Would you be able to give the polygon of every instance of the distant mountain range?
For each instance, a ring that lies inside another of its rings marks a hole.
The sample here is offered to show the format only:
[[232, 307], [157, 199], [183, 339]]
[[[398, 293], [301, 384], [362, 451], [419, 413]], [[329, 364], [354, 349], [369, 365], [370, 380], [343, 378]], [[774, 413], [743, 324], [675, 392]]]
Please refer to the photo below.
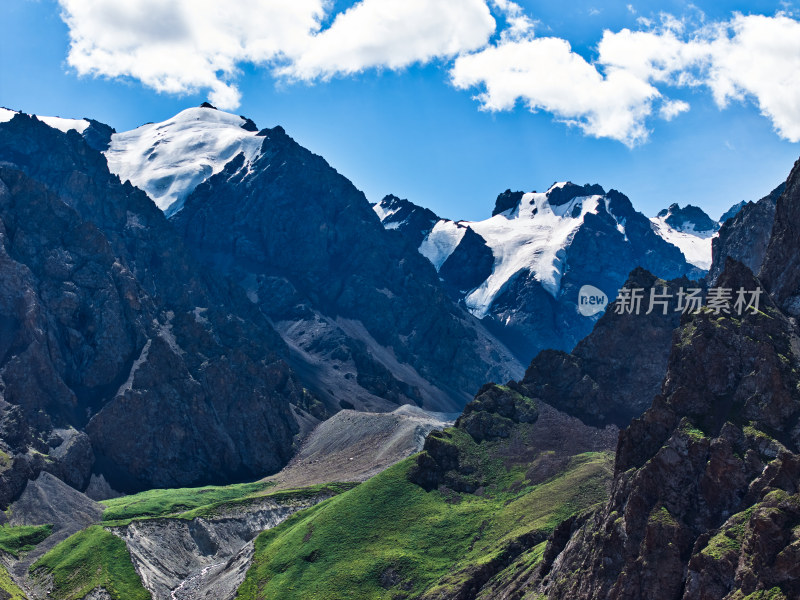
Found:
[[672, 205], [650, 220], [634, 208], [629, 198], [616, 190], [605, 191], [599, 184], [579, 186], [566, 181], [552, 185], [545, 193], [504, 192], [497, 197], [491, 219], [475, 222], [443, 220], [429, 210], [390, 195], [373, 207], [387, 229], [398, 231], [432, 263], [452, 297], [479, 318], [525, 362], [545, 348], [569, 350], [591, 330], [599, 315], [588, 318], [578, 312], [578, 293], [584, 285], [595, 286], [613, 300], [630, 272], [639, 265], [666, 279], [685, 276], [691, 279], [702, 279], [712, 262], [712, 240], [721, 226], [697, 207]]
[[[720, 226], [698, 207], [673, 205], [648, 221], [623, 194], [594, 185], [579, 186], [566, 182], [555, 184], [543, 194], [506, 191], [497, 198], [491, 219], [478, 222], [454, 222], [392, 195], [373, 206], [385, 229], [397, 231], [435, 267], [446, 294], [478, 320], [465, 317], [470, 329], [477, 326], [478, 346], [502, 353], [510, 351], [516, 361], [488, 359], [486, 355], [472, 359], [473, 364], [505, 364], [505, 373], [496, 372], [494, 378], [515, 374], [539, 351], [546, 348], [569, 350], [590, 331], [599, 314], [587, 318], [577, 311], [578, 293], [585, 284], [601, 289], [611, 301], [631, 270], [639, 265], [667, 279], [684, 275], [697, 280], [711, 265], [711, 245]], [[47, 123], [63, 131], [75, 130], [107, 159], [109, 170], [145, 191], [164, 213], [181, 223], [189, 218], [180, 214], [188, 198], [212, 177], [219, 187], [220, 175], [234, 163], [244, 190], [256, 180], [271, 130], [260, 130], [252, 120], [204, 106], [185, 110], [166, 121], [119, 133], [93, 120], [44, 118]], [[431, 383], [430, 379], [441, 379], [439, 368], [419, 376], [430, 362], [419, 358], [390, 358], [384, 351], [388, 337], [378, 342], [369, 327], [363, 332], [331, 321], [328, 309], [304, 317], [305, 327], [296, 327], [296, 315], [288, 317], [272, 305], [267, 311], [290, 346], [293, 367], [308, 374], [314, 391], [332, 410], [350, 406], [382, 410], [401, 399], [449, 410], [467, 399], [456, 390], [475, 385], [479, 377], [466, 387], [446, 380]], [[252, 299], [258, 296], [259, 278], [279, 265], [245, 266], [247, 261], [223, 258], [217, 248], [211, 261], [224, 262], [221, 269], [235, 271]], [[225, 220], [243, 214], [226, 235], [236, 236], [263, 204], [261, 197], [238, 204], [228, 201], [217, 217]], [[370, 218], [355, 209], [359, 202], [349, 202], [337, 212], [349, 216], [354, 228], [370, 231]], [[347, 340], [349, 358], [342, 363], [330, 354], [341, 340]], [[300, 194], [300, 180], [274, 193]], [[348, 389], [347, 399], [333, 397], [331, 389]], [[0, 122], [16, 114], [0, 108]], [[307, 189], [313, 199], [326, 191]], [[243, 253], [242, 247], [225, 249], [234, 255]], [[474, 367], [486, 376], [493, 367]], [[189, 244], [198, 248], [205, 242], [195, 239]], [[397, 354], [399, 337], [390, 344]], [[725, 214], [734, 215], [741, 203]], [[411, 371], [401, 366], [410, 360]], [[354, 187], [348, 193], [361, 194]]]

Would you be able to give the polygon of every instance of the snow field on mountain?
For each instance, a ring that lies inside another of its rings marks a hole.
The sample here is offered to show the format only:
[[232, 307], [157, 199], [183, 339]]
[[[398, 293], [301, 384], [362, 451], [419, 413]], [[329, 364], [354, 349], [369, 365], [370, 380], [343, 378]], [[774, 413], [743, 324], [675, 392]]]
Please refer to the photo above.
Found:
[[688, 227], [678, 230], [666, 223], [664, 217], [654, 217], [650, 219], [655, 232], [666, 241], [678, 247], [689, 263], [706, 270], [710, 268], [712, 261], [712, 240], [719, 233], [708, 231], [695, 231], [693, 227]]
[[423, 241], [419, 248], [419, 252], [429, 260], [433, 264], [438, 272], [446, 260], [455, 250], [463, 238], [466, 232], [466, 227], [447, 220], [442, 220], [437, 222], [433, 229]]
[[551, 206], [545, 193], [528, 193], [523, 196], [519, 209], [506, 216], [502, 213], [482, 222], [464, 223], [484, 238], [494, 254], [495, 262], [492, 274], [483, 284], [467, 296], [466, 305], [472, 313], [481, 318], [487, 315], [493, 302], [514, 275], [523, 270], [528, 269], [550, 294], [557, 297], [564, 268], [565, 251], [587, 213], [596, 213], [601, 196], [578, 197], [560, 206]]
[[[81, 119], [69, 119], [57, 117], [45, 117], [36, 115], [36, 118], [54, 128], [66, 133], [70, 130], [74, 130], [82, 134], [90, 124], [87, 120]], [[11, 120], [17, 112], [10, 109], [0, 108], [0, 122], [6, 122]]]
[[226, 164], [242, 152], [248, 163], [258, 155], [264, 138], [242, 128], [245, 121], [242, 117], [213, 109], [198, 107], [188, 109], [163, 122], [144, 125], [136, 129], [112, 135], [110, 148], [105, 153], [111, 171], [119, 176], [122, 181], [130, 180], [132, 184], [144, 190], [159, 207], [170, 215], [181, 209], [186, 198], [201, 183], [224, 168]]

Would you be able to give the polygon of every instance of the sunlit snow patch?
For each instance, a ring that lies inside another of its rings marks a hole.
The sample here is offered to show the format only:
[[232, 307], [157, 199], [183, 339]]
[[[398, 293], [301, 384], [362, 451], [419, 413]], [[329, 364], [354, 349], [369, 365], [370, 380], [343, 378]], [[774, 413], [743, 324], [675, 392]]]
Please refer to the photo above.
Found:
[[199, 184], [220, 171], [239, 153], [243, 153], [247, 162], [252, 161], [259, 151], [264, 138], [241, 127], [246, 121], [242, 117], [210, 108], [197, 107], [188, 109], [163, 122], [145, 125], [133, 130], [112, 135], [110, 147], [105, 153], [110, 170], [123, 181], [127, 180], [147, 193], [159, 208], [172, 215], [182, 208], [186, 198]]
[[[71, 130], [74, 130], [82, 134], [90, 124], [87, 120], [81, 119], [71, 119], [58, 117], [36, 116], [36, 118], [48, 125], [65, 133]], [[17, 112], [10, 109], [0, 108], [0, 122], [6, 122], [11, 120]]]
[[565, 251], [587, 214], [596, 212], [602, 196], [577, 197], [559, 206], [551, 206], [545, 193], [529, 193], [524, 195], [516, 212], [508, 216], [501, 214], [480, 222], [465, 223], [483, 238], [492, 251], [495, 260], [493, 272], [485, 282], [466, 297], [466, 305], [471, 312], [480, 318], [487, 315], [493, 302], [515, 275], [524, 270], [530, 271], [548, 293], [556, 297], [559, 291], [564, 270]]
[[423, 241], [419, 248], [419, 252], [429, 260], [438, 271], [460, 243], [466, 232], [466, 228], [451, 221], [442, 220], [436, 223], [432, 230]]
[[689, 263], [705, 270], [710, 268], [712, 261], [712, 241], [719, 233], [711, 231], [697, 231], [691, 226], [684, 227], [679, 230], [672, 227], [666, 222], [664, 217], [652, 217], [651, 221], [654, 231], [667, 242], [676, 246], [680, 249]]

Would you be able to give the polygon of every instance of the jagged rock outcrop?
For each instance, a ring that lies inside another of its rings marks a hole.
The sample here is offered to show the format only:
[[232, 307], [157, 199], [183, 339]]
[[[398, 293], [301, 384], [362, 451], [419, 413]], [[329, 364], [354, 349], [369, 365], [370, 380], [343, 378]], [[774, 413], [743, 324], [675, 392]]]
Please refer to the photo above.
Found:
[[117, 131], [108, 125], [92, 119], [86, 119], [90, 125], [82, 132], [83, 138], [90, 147], [100, 152], [105, 152], [110, 146], [112, 135]]
[[785, 189], [778, 199], [775, 211], [775, 219], [771, 236], [760, 273], [760, 277], [780, 307], [793, 316], [800, 315], [800, 220], [800, 159], [795, 165], [786, 183]]
[[712, 284], [721, 274], [728, 256], [742, 263], [755, 273], [759, 273], [764, 259], [772, 231], [777, 201], [785, 188], [784, 182], [768, 195], [757, 202], [746, 203], [728, 220], [724, 221], [717, 237], [712, 240], [713, 263], [709, 271], [708, 279]]
[[[535, 423], [539, 415], [535, 401], [521, 394], [517, 385], [512, 382], [510, 387], [500, 387], [492, 383], [484, 385], [456, 422], [455, 428], [467, 434], [477, 442], [505, 439], [511, 435], [516, 425], [523, 423]], [[457, 492], [473, 493], [483, 485], [487, 474], [481, 472], [462, 455], [458, 445], [453, 439], [453, 433], [448, 431], [433, 431], [427, 437], [415, 465], [408, 473], [409, 480], [429, 491], [444, 486]]]
[[293, 349], [293, 364], [333, 410], [339, 408], [343, 399], [356, 407], [385, 410], [402, 403], [414, 403], [438, 410], [460, 408], [481, 384], [488, 379], [506, 379], [520, 368], [472, 316], [456, 306], [446, 294], [432, 266], [402, 236], [384, 230], [363, 194], [324, 161], [295, 142], [281, 127], [259, 131], [263, 144], [258, 155], [245, 165], [242, 154], [228, 164], [224, 170], [196, 188], [172, 222], [201, 261], [239, 281], [254, 302], [272, 320]]
[[552, 205], [557, 206], [564, 205], [579, 197], [586, 197], [596, 195], [605, 195], [605, 190], [598, 184], [586, 184], [582, 186], [576, 185], [571, 182], [567, 182], [562, 185], [554, 184], [548, 193], [548, 199]]
[[456, 422], [453, 430], [433, 431], [427, 437], [414, 466], [408, 473], [409, 480], [427, 490], [447, 489], [462, 493], [476, 493], [491, 477], [484, 463], [477, 461], [475, 456], [464, 452], [464, 444], [461, 436], [479, 444], [499, 442], [493, 450], [506, 466], [528, 464], [528, 478], [537, 482], [544, 481], [566, 465], [568, 457], [583, 452], [611, 449], [619, 429], [612, 425], [601, 428], [587, 425], [541, 401], [527, 396], [525, 388], [512, 380], [508, 385], [500, 386], [491, 383], [484, 385]]
[[712, 232], [719, 229], [720, 224], [712, 219], [699, 207], [689, 204], [684, 207], [680, 207], [676, 202], [660, 212], [656, 216], [664, 219], [664, 222], [674, 229], [679, 230], [692, 229], [698, 232]]
[[[622, 428], [646, 410], [660, 389], [670, 352], [673, 332], [679, 325], [681, 312], [678, 308], [678, 294], [682, 288], [685, 292], [700, 285], [684, 278], [666, 282], [642, 269], [635, 269], [623, 287], [641, 292], [640, 310], [620, 306], [619, 301], [610, 305], [588, 336], [578, 343], [571, 353], [555, 350], [545, 350], [535, 357], [521, 382], [529, 396], [540, 399], [557, 408], [590, 424], [602, 426], [612, 423]], [[657, 300], [666, 301], [668, 305], [654, 304], [650, 313], [651, 294]]]
[[515, 424], [524, 423], [534, 423], [538, 418], [538, 411], [535, 404], [521, 392], [520, 388], [512, 382], [510, 386], [502, 388], [492, 384], [485, 385], [478, 393], [473, 401], [469, 403], [455, 425], [462, 429], [478, 442], [503, 438], [507, 438]]
[[382, 212], [378, 213], [385, 228], [390, 230], [401, 229], [406, 237], [418, 247], [440, 218], [431, 210], [419, 207], [406, 199], [402, 199], [390, 194], [385, 197], [378, 205]]
[[4, 275], [0, 292], [1, 450], [10, 457], [0, 475], [3, 507], [20, 491], [25, 480], [46, 469], [81, 489], [94, 469], [118, 489], [223, 482], [275, 472], [289, 460], [298, 428], [289, 405], [305, 406], [311, 402], [282, 358], [288, 353], [279, 335], [239, 290], [195, 263], [166, 219], [145, 194], [109, 174], [104, 158], [73, 131], [63, 133], [23, 114], [0, 126], [0, 255]]
[[504, 193], [499, 194], [495, 202], [495, 206], [492, 212], [492, 217], [507, 211], [512, 211], [518, 207], [525, 193], [521, 191], [512, 192], [509, 188]]
[[457, 301], [463, 298], [465, 294], [477, 287], [491, 275], [494, 263], [494, 255], [484, 239], [470, 228], [465, 228], [463, 236], [455, 250], [448, 256], [439, 269], [439, 275], [452, 298]]
[[[796, 597], [800, 589], [783, 557], [794, 552], [791, 539], [778, 537], [768, 547], [756, 545], [764, 507], [796, 494], [800, 469], [800, 431], [796, 426], [800, 411], [800, 402], [796, 335], [792, 324], [768, 298], [757, 314], [719, 315], [707, 309], [686, 322], [676, 337], [663, 392], [644, 415], [620, 435], [612, 496], [608, 504], [582, 523], [574, 523], [571, 535], [553, 542], [539, 573], [539, 587], [550, 598], [660, 598], [736, 598], [775, 587], [786, 598]], [[756, 290], [760, 284], [746, 267], [730, 260], [718, 283], [736, 289]], [[749, 546], [743, 547], [725, 530], [739, 528], [739, 541]], [[728, 551], [742, 559], [731, 559]]]
[[742, 200], [734, 205], [722, 214], [719, 220], [720, 225], [724, 224], [727, 220], [731, 219], [737, 215], [749, 202]]

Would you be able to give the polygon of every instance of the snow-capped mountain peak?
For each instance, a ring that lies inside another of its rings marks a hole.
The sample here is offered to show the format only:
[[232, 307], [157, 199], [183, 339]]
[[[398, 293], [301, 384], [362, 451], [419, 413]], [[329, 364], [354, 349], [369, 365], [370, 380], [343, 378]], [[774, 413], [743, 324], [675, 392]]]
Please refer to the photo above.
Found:
[[678, 204], [674, 203], [670, 207], [659, 212], [656, 218], [662, 219], [667, 224], [674, 229], [680, 231], [693, 234], [712, 233], [719, 229], [719, 223], [710, 218], [701, 208], [689, 204], [682, 208]]
[[546, 192], [548, 194], [555, 190], [564, 188], [565, 186], [570, 185], [571, 185], [571, 182], [567, 181], [564, 181], [560, 182], [556, 182], [551, 185]]
[[500, 213], [485, 221], [464, 223], [484, 239], [495, 257], [494, 268], [491, 275], [465, 298], [465, 303], [472, 313], [481, 318], [487, 315], [496, 297], [517, 273], [527, 270], [541, 283], [544, 289], [554, 297], [558, 294], [565, 265], [564, 251], [587, 214], [597, 212], [602, 195], [575, 196], [562, 204], [550, 202], [553, 191], [566, 189], [562, 187], [552, 187], [545, 193], [528, 193], [523, 195], [516, 210], [511, 213]]
[[557, 182], [550, 187], [545, 194], [552, 206], [559, 206], [568, 203], [574, 199], [580, 197], [586, 197], [605, 194], [605, 190], [599, 184], [588, 184], [581, 186], [568, 181], [566, 182]]
[[[81, 134], [90, 126], [90, 121], [83, 119], [73, 119], [57, 117], [38, 116], [37, 114], [36, 118], [48, 125], [65, 133], [70, 130], [74, 130]], [[11, 120], [19, 112], [4, 108], [0, 108], [0, 122], [6, 122]]]
[[[438, 272], [458, 246], [469, 228], [485, 241], [494, 258], [494, 265], [490, 276], [465, 297], [465, 306], [480, 319], [487, 315], [494, 300], [514, 276], [524, 270], [531, 274], [553, 298], [557, 296], [565, 266], [565, 249], [588, 213], [598, 213], [603, 195], [585, 195], [585, 188], [565, 183], [551, 187], [546, 193], [505, 193], [500, 196], [514, 197], [515, 207], [509, 207], [486, 220], [473, 222], [455, 222], [444, 219], [437, 222], [420, 244], [419, 251], [431, 261]], [[385, 222], [390, 210], [388, 204], [381, 209], [377, 209]], [[571, 195], [579, 189], [584, 195]], [[577, 189], [567, 189], [570, 185]], [[552, 202], [554, 194], [556, 202]]]
[[578, 185], [560, 181], [542, 193], [505, 190], [496, 199], [492, 217], [475, 222], [440, 219], [426, 209], [389, 195], [374, 208], [385, 227], [403, 235], [432, 263], [450, 295], [500, 335], [502, 340], [525, 362], [542, 348], [570, 348], [590, 330], [595, 320], [582, 315], [578, 308], [580, 290], [587, 285], [595, 286], [612, 298], [634, 268], [640, 266], [668, 279], [685, 275], [693, 277], [703, 276], [701, 270], [689, 264], [680, 250], [657, 235], [650, 220], [636, 209], [625, 195], [615, 190], [606, 191], [597, 184]]
[[668, 208], [660, 211], [656, 217], [650, 218], [654, 231], [666, 241], [678, 247], [683, 253], [689, 263], [706, 270], [710, 268], [712, 261], [712, 240], [717, 234], [720, 224], [712, 219], [699, 207], [688, 205], [682, 208], [677, 204], [673, 204]]
[[105, 153], [110, 170], [119, 176], [122, 181], [129, 180], [148, 194], [160, 208], [170, 215], [180, 210], [189, 194], [201, 183], [224, 168], [227, 163], [242, 152], [248, 164], [258, 155], [264, 138], [259, 136], [255, 124], [247, 118], [214, 109], [205, 103], [202, 107], [189, 108], [162, 122], [146, 124], [133, 130], [112, 135], [109, 148]]

